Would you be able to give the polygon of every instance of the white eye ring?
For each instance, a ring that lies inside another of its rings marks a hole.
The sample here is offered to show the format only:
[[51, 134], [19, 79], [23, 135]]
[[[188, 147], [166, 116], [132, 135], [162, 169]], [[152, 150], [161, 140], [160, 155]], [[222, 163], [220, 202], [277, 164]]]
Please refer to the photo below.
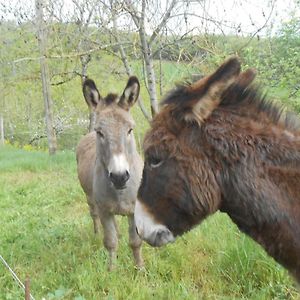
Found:
[[150, 167], [153, 168], [157, 168], [162, 165], [163, 161], [162, 159], [161, 161], [160, 161], [157, 163], [150, 163]]

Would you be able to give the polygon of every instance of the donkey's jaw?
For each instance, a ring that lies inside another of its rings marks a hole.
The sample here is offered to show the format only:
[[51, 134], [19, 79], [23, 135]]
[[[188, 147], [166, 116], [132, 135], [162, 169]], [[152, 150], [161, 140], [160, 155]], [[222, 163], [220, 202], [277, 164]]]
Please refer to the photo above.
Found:
[[164, 245], [175, 240], [175, 238], [173, 234], [165, 225], [157, 223], [154, 219], [145, 209], [138, 199], [135, 206], [135, 211], [134, 216], [138, 235], [149, 244], [154, 247], [159, 247]]

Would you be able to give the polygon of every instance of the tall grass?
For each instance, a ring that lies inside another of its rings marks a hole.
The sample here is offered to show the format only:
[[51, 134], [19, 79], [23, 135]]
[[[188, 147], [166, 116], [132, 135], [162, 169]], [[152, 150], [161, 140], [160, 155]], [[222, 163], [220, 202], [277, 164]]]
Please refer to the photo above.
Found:
[[[62, 152], [54, 157], [49, 157], [47, 153], [34, 151], [30, 152], [7, 146], [0, 148], [0, 253], [23, 281], [29, 274], [31, 281], [31, 292], [36, 299], [184, 299], [300, 299], [294, 282], [285, 270], [267, 256], [261, 248], [238, 231], [226, 215], [218, 213], [172, 244], [160, 249], [151, 248], [145, 244], [143, 250], [146, 268], [142, 270], [135, 269], [130, 249], [127, 244], [127, 222], [125, 217], [117, 217], [122, 235], [119, 243], [117, 268], [114, 272], [107, 273], [107, 255], [102, 243], [102, 235], [95, 237], [92, 228], [92, 223], [84, 195], [77, 181], [75, 157], [73, 152]], [[0, 299], [23, 299], [24, 295], [4, 266], [0, 263]]]

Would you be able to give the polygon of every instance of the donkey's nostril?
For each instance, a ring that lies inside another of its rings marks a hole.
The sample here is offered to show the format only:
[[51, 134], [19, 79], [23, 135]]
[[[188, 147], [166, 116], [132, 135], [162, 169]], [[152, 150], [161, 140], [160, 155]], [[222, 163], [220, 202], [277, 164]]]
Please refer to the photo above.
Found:
[[172, 233], [169, 229], [165, 228], [164, 228], [156, 231], [156, 232], [153, 236], [154, 240], [152, 241], [152, 245], [158, 247], [159, 247], [167, 243], [172, 242], [174, 241], [174, 237]]
[[138, 229], [139, 228], [135, 227], [136, 232], [138, 236], [140, 236], [138, 230]]
[[127, 182], [130, 177], [130, 175], [128, 171], [126, 169], [125, 175], [125, 179]]
[[128, 171], [127, 170], [123, 173], [109, 173], [110, 180], [111, 180], [114, 185], [117, 189], [121, 189], [125, 188], [125, 185], [128, 180], [130, 177], [130, 175]]

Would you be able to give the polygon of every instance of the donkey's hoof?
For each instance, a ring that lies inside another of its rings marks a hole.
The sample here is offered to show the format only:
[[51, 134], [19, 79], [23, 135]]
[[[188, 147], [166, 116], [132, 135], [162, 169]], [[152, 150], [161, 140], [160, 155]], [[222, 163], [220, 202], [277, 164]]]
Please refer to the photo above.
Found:
[[139, 272], [143, 272], [141, 273], [146, 272], [146, 268], [144, 264], [140, 265], [135, 265], [134, 268], [136, 270]]
[[140, 270], [145, 269], [144, 261], [141, 259], [140, 261], [136, 262], [135, 267], [136, 269]]
[[109, 264], [107, 269], [108, 269], [109, 272], [116, 270], [116, 265], [114, 264]]

